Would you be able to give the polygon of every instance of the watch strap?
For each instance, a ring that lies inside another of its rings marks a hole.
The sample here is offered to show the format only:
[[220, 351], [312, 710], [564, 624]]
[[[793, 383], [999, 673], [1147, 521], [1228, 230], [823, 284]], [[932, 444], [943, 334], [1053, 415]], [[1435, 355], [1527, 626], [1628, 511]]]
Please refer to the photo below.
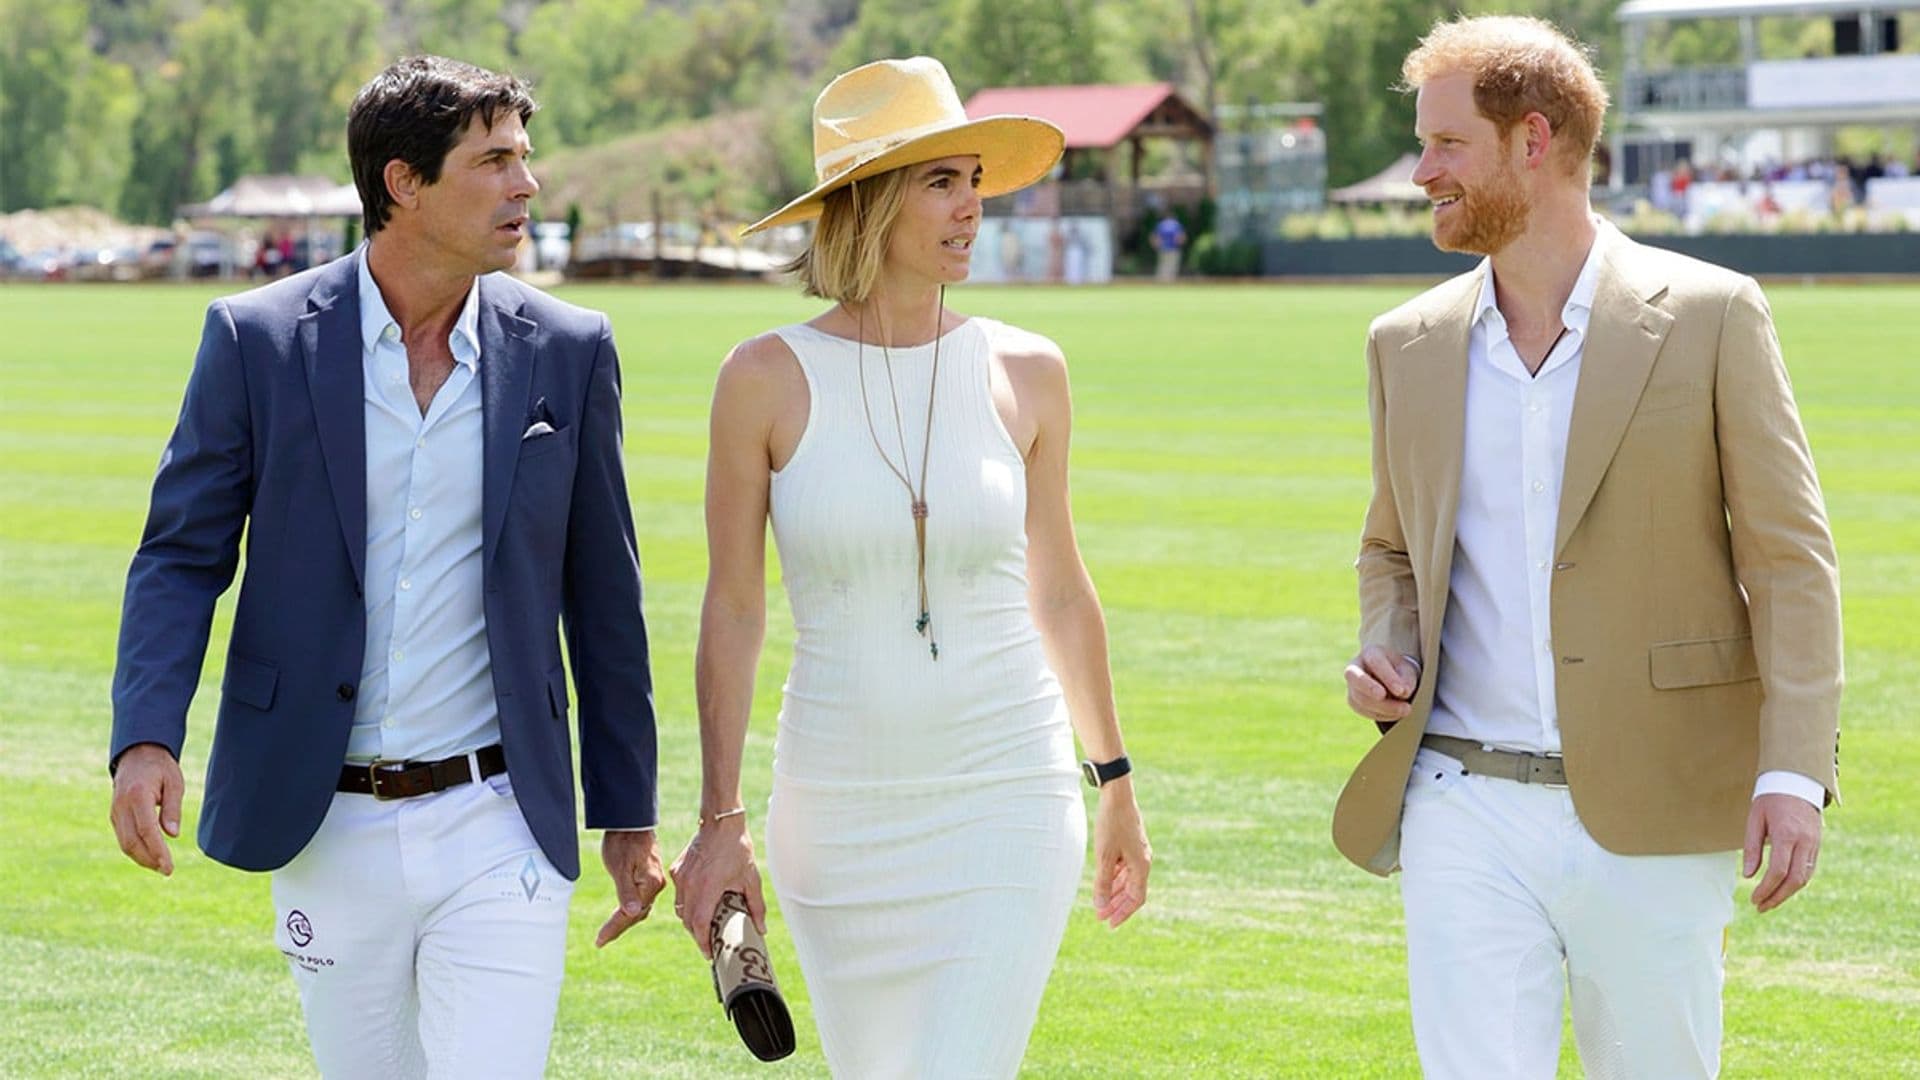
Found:
[[1089, 785], [1098, 788], [1130, 774], [1131, 764], [1128, 756], [1122, 755], [1107, 762], [1095, 762], [1090, 759], [1083, 760], [1081, 764], [1083, 775]]

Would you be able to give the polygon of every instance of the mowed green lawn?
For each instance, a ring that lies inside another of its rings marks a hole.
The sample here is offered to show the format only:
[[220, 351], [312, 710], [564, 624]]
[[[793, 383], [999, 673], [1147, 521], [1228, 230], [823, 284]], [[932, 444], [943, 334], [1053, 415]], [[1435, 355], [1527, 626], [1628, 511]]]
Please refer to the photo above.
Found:
[[[1082, 545], [1106, 605], [1121, 710], [1157, 855], [1149, 907], [1118, 933], [1095, 924], [1082, 891], [1026, 1060], [1031, 1076], [1414, 1077], [1397, 888], [1345, 864], [1327, 838], [1332, 801], [1373, 730], [1343, 710], [1340, 671], [1354, 640], [1352, 553], [1368, 485], [1361, 343], [1368, 318], [1416, 291], [1406, 287], [1118, 287], [1091, 291], [955, 289], [954, 306], [1044, 331], [1065, 346], [1075, 377], [1074, 499]], [[211, 659], [190, 722], [186, 831], [170, 881], [136, 868], [117, 851], [107, 823], [108, 692], [123, 575], [140, 531], [150, 477], [177, 407], [210, 287], [0, 287], [0, 1025], [0, 1076], [311, 1076], [295, 992], [273, 944], [268, 879], [212, 864], [190, 842], [220, 671]], [[1920, 745], [1911, 734], [1920, 678], [1913, 651], [1920, 584], [1920, 378], [1910, 333], [1920, 287], [1777, 287], [1770, 290], [1838, 533], [1848, 621], [1842, 806], [1831, 811], [1818, 881], [1784, 910], [1761, 918], [1743, 901], [1729, 938], [1726, 1075], [1738, 1078], [1920, 1076]], [[664, 845], [670, 858], [690, 834], [699, 787], [691, 663], [704, 570], [701, 512], [706, 408], [716, 365], [732, 341], [815, 310], [788, 289], [568, 288], [567, 298], [611, 312], [625, 362], [627, 449], [656, 659]], [[601, 952], [590, 941], [612, 900], [604, 874], [591, 864], [578, 893], [551, 1073], [556, 1076], [824, 1076], [799, 968], [776, 914], [771, 937], [801, 1032], [801, 1053], [776, 1067], [755, 1063], [721, 1018], [703, 962], [676, 924], [656, 921]], [[756, 835], [763, 824], [773, 720], [791, 637], [777, 584], [746, 769]], [[1563, 1073], [1578, 1076], [1569, 1038]]]

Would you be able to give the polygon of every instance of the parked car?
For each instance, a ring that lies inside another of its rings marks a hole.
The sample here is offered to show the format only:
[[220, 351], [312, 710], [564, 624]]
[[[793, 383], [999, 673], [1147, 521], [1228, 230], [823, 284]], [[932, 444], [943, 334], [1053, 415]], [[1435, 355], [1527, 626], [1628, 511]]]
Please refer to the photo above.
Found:
[[18, 262], [18, 273], [29, 280], [53, 281], [66, 281], [75, 258], [72, 252], [51, 248], [28, 253]]
[[69, 270], [69, 279], [77, 281], [130, 281], [138, 279], [140, 252], [134, 247], [120, 246], [83, 249], [79, 251]]
[[169, 234], [157, 238], [151, 242], [140, 258], [140, 276], [144, 278], [164, 278], [170, 273], [178, 247], [178, 237]]
[[565, 222], [535, 222], [531, 228], [537, 269], [560, 270], [567, 266], [571, 252], [571, 241], [570, 226]]
[[228, 263], [225, 239], [220, 233], [202, 230], [189, 233], [186, 242], [186, 267], [188, 276], [196, 278], [220, 276], [224, 264]]
[[[602, 228], [582, 238], [576, 255], [582, 261], [601, 259], [652, 259], [654, 252], [654, 226], [652, 222], [626, 222]], [[665, 245], [695, 245], [699, 238], [699, 228], [690, 222], [663, 222], [662, 231]]]

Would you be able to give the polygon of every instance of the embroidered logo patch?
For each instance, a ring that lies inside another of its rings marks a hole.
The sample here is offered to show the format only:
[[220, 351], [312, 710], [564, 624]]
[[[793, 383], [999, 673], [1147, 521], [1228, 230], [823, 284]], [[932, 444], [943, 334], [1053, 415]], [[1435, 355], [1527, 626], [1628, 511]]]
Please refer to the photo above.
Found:
[[525, 894], [527, 902], [531, 903], [535, 898], [542, 878], [534, 857], [529, 854], [518, 876], [518, 880]]

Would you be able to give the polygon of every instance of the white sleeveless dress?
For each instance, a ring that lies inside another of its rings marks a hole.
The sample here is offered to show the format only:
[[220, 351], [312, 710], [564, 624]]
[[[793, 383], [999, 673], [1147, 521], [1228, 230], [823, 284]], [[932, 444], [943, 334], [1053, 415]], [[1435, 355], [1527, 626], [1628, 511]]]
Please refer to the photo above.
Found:
[[[771, 520], [797, 634], [779, 719], [767, 830], [770, 877], [795, 942], [827, 1061], [841, 1078], [1012, 1077], [1018, 1069], [1079, 883], [1087, 841], [1068, 715], [1026, 601], [1025, 464], [998, 416], [989, 391], [989, 343], [1007, 328], [975, 317], [942, 337], [927, 491], [927, 579], [937, 660], [914, 626], [919, 614], [913, 522], [907, 491], [882, 458], [863, 414], [856, 344], [799, 324], [776, 331], [798, 357], [811, 393], [810, 417], [791, 460], [771, 479]], [[911, 475], [918, 479], [934, 350], [932, 345], [890, 351]], [[865, 382], [874, 429], [897, 467], [902, 457], [881, 349], [867, 346]]]

